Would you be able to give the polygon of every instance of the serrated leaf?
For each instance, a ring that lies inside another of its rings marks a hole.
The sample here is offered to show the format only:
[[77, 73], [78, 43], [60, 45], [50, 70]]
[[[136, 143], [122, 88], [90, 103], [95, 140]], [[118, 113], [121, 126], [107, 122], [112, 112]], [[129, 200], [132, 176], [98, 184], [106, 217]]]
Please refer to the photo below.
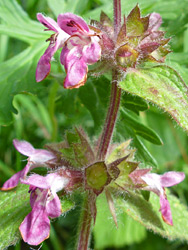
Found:
[[140, 10], [137, 4], [135, 7], [130, 13], [127, 18], [127, 35], [130, 36], [137, 36], [141, 35], [147, 30], [149, 22], [149, 17], [141, 18], [140, 15]]
[[148, 127], [144, 125], [137, 120], [129, 113], [124, 109], [121, 109], [122, 120], [123, 118], [129, 127], [130, 126], [133, 130], [134, 130], [135, 134], [140, 136], [154, 144], [158, 145], [162, 145], [163, 144], [161, 139], [155, 131]]
[[136, 169], [138, 167], [139, 163], [135, 162], [129, 162], [129, 161], [127, 162], [125, 161], [121, 163], [118, 166], [118, 168], [120, 171], [119, 175], [115, 181], [118, 185], [119, 186], [125, 188], [129, 185], [131, 185], [131, 182], [129, 177], [128, 177], [130, 173]]
[[186, 206], [180, 203], [180, 202], [175, 196], [171, 195], [167, 191], [167, 196], [169, 201], [172, 212], [173, 221], [174, 225], [170, 226], [163, 222], [159, 210], [160, 205], [159, 204], [159, 197], [155, 194], [151, 193], [149, 203], [143, 197], [132, 192], [130, 192], [127, 194], [125, 193], [124, 199], [120, 198], [117, 201], [117, 202], [121, 208], [129, 215], [134, 219], [139, 222], [143, 225], [148, 229], [154, 232], [159, 234], [163, 237], [167, 238], [170, 240], [174, 240], [179, 239], [183, 241], [188, 241], [188, 226], [186, 220], [184, 219], [188, 217], [188, 210]]
[[66, 133], [66, 138], [69, 145], [72, 145], [74, 143], [79, 143], [80, 142], [80, 138], [79, 135], [75, 129], [74, 130], [68, 131]]
[[131, 140], [128, 140], [115, 147], [115, 149], [113, 149], [113, 151], [108, 155], [106, 160], [105, 161], [108, 165], [111, 161], [112, 162], [120, 158], [122, 158], [129, 155], [131, 153], [131, 149], [130, 151], [129, 147]]
[[16, 243], [20, 238], [20, 234], [18, 229], [21, 223], [24, 219], [24, 218], [31, 210], [29, 199], [30, 196], [28, 192], [29, 188], [27, 185], [20, 185], [15, 189], [11, 191], [6, 192], [2, 191], [0, 193], [0, 249], [2, 249], [6, 248], [11, 245], [15, 245]]
[[117, 205], [116, 208], [118, 224], [118, 228], [116, 228], [116, 227], [109, 209], [106, 199], [102, 193], [97, 199], [97, 215], [94, 230], [95, 248], [98, 249], [103, 249], [107, 247], [122, 247], [125, 245], [133, 244], [134, 243], [138, 243], [141, 241], [146, 237], [146, 233], [144, 227], [135, 222], [129, 217], [126, 214], [122, 209], [118, 209]]
[[188, 130], [188, 104], [187, 87], [182, 79], [175, 70], [167, 66], [156, 66], [156, 67], [144, 69], [137, 69], [131, 70], [127, 73], [126, 77], [123, 81], [118, 84], [124, 90], [133, 94], [135, 94], [157, 105], [172, 116], [180, 126], [186, 130]]
[[68, 131], [66, 134], [66, 138], [67, 142], [63, 148], [59, 150], [62, 152], [62, 156], [64, 159], [72, 164], [72, 166], [77, 167], [85, 166], [94, 161], [94, 154], [90, 145], [87, 137], [83, 130], [81, 129], [74, 128], [74, 130]]

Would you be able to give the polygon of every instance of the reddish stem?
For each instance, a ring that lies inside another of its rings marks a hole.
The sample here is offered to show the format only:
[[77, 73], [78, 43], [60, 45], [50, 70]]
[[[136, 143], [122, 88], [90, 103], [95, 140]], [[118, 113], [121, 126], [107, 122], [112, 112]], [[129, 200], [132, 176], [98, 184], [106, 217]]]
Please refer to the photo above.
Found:
[[[98, 150], [98, 154], [97, 155], [98, 160], [103, 160], [105, 159], [112, 136], [116, 121], [119, 108], [120, 104], [121, 94], [121, 89], [117, 87], [118, 79], [118, 74], [117, 70], [113, 70], [112, 75], [112, 86], [111, 90], [110, 103], [103, 130]], [[116, 40], [118, 34], [121, 27], [121, 0], [114, 0], [114, 40]]]
[[90, 197], [88, 193], [85, 198], [83, 209], [83, 214], [82, 214], [80, 222], [79, 235], [77, 246], [76, 250], [88, 250], [88, 245], [89, 245], [91, 229], [92, 221], [92, 216], [89, 199]]
[[121, 0], [114, 0], [114, 35], [116, 39], [117, 35], [118, 34], [121, 27]]
[[116, 121], [120, 103], [121, 94], [121, 90], [117, 85], [118, 76], [117, 71], [114, 70], [112, 74], [112, 84], [111, 91], [110, 104], [109, 106], [107, 115], [103, 130], [102, 136], [101, 137], [100, 144], [98, 150], [98, 160], [104, 160], [106, 156], [108, 149], [112, 136]]
[[[103, 131], [98, 150], [98, 159], [103, 160], [105, 159], [106, 155], [112, 136], [117, 117], [118, 112], [120, 104], [121, 93], [121, 89], [119, 89], [117, 85], [118, 81], [118, 74], [117, 70], [113, 70], [112, 75], [112, 84], [110, 102], [107, 114], [106, 120], [104, 126]], [[83, 213], [80, 221], [79, 236], [77, 246], [77, 250], [87, 250], [88, 248], [90, 237], [92, 221], [92, 213], [89, 199], [91, 198], [88, 193], [85, 198], [84, 206], [83, 209]], [[121, 0], [114, 0], [114, 41], [116, 38], [121, 26]]]

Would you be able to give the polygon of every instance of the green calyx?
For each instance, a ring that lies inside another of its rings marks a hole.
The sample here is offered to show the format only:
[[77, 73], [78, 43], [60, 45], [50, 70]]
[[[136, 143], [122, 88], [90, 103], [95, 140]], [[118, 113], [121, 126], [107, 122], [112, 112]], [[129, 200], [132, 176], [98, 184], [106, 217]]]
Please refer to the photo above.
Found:
[[107, 168], [104, 162], [97, 162], [93, 164], [85, 169], [86, 187], [88, 189], [93, 189], [93, 191], [97, 194], [101, 193], [104, 188], [110, 181], [110, 177], [108, 173]]

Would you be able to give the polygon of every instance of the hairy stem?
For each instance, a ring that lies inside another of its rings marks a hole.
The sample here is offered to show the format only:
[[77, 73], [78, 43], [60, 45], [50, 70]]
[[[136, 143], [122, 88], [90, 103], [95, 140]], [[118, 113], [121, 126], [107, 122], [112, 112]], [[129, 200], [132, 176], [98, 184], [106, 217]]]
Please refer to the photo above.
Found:
[[[117, 85], [118, 81], [118, 74], [117, 70], [113, 70], [112, 75], [112, 86], [111, 91], [110, 102], [105, 122], [100, 142], [98, 149], [98, 153], [97, 156], [98, 160], [104, 160], [106, 156], [108, 149], [112, 136], [116, 121], [119, 108], [120, 104], [121, 94], [121, 89], [119, 89]], [[119, 32], [121, 25], [121, 0], [114, 0], [114, 40], [116, 40], [118, 32]]]
[[114, 35], [116, 39], [117, 35], [118, 34], [121, 27], [121, 0], [115, 0], [113, 1], [114, 3]]
[[108, 110], [108, 112], [106, 118], [100, 143], [98, 150], [98, 160], [104, 160], [110, 143], [115, 125], [118, 112], [120, 103], [121, 91], [121, 90], [117, 85], [118, 75], [116, 71], [113, 71], [112, 80], [111, 95], [110, 100], [110, 104]]
[[89, 245], [91, 229], [92, 221], [92, 216], [89, 199], [90, 199], [89, 195], [88, 193], [85, 197], [83, 209], [83, 212], [80, 219], [79, 235], [78, 239], [77, 248], [75, 249], [80, 250], [88, 250], [88, 245]]
[[[99, 160], [104, 160], [111, 140], [120, 104], [121, 94], [121, 89], [119, 89], [117, 85], [118, 81], [118, 75], [119, 75], [117, 70], [112, 70], [112, 84], [111, 91], [110, 102], [102, 134], [98, 150], [98, 154], [97, 156]], [[80, 219], [79, 235], [77, 243], [77, 250], [87, 250], [89, 245], [91, 229], [92, 222], [92, 218], [96, 216], [96, 204], [94, 199], [91, 203], [91, 196], [88, 191], [88, 193], [85, 197], [83, 209], [83, 213]], [[121, 0], [114, 0], [114, 40], [116, 40], [119, 31], [121, 26]]]

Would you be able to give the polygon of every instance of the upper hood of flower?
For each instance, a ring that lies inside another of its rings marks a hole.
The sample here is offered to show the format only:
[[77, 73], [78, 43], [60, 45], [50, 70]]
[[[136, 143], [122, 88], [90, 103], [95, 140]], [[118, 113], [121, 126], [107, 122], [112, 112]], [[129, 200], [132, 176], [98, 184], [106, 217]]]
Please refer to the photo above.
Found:
[[22, 141], [15, 139], [14, 138], [13, 143], [17, 151], [24, 155], [29, 157], [29, 161], [33, 164], [43, 165], [47, 162], [51, 160], [55, 160], [56, 158], [56, 156], [51, 152], [47, 150], [41, 149], [35, 149], [29, 142], [25, 141], [22, 140]]

